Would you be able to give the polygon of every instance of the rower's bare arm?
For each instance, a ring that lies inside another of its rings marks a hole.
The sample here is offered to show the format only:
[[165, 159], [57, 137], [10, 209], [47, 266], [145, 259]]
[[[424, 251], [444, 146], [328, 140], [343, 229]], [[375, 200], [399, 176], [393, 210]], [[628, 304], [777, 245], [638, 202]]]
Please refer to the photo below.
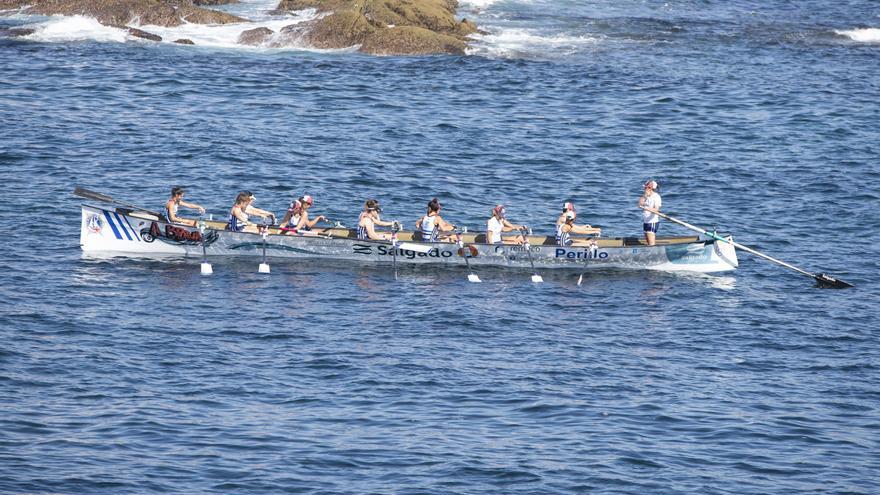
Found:
[[185, 202], [181, 200], [179, 203], [180, 205], [188, 208], [195, 209], [200, 211], [200, 213], [205, 213], [205, 208], [200, 205], [193, 203]]
[[601, 228], [595, 228], [588, 225], [582, 225], [578, 226], [572, 226], [570, 232], [572, 233], [585, 235], [600, 234], [601, 232]]

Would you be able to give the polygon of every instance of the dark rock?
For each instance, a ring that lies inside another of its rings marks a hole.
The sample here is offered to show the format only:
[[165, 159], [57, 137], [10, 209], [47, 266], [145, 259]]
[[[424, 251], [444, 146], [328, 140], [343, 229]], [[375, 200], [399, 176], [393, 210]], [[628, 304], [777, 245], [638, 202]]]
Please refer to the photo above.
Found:
[[253, 46], [258, 46], [263, 44], [275, 33], [270, 28], [263, 27], [243, 31], [238, 38], [238, 43]]
[[12, 28], [6, 29], [0, 28], [0, 37], [21, 37], [30, 35], [34, 33], [36, 29], [26, 28]]
[[193, 41], [189, 39], [184, 38], [182, 39], [178, 39], [173, 42], [177, 44], [188, 45], [196, 45]]
[[150, 41], [161, 42], [162, 38], [159, 36], [136, 28], [130, 27], [126, 27], [127, 31], [129, 35], [140, 38], [150, 40]]

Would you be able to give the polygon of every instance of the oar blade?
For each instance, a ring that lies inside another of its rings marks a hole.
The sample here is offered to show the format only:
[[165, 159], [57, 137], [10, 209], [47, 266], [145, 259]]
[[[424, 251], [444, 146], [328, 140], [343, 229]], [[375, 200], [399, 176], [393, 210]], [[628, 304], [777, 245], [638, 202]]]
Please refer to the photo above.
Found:
[[543, 278], [539, 275], [537, 274], [533, 274], [531, 277], [531, 281], [534, 283], [541, 283], [543, 282]]
[[410, 251], [420, 253], [427, 253], [432, 251], [433, 246], [429, 244], [417, 244], [411, 243], [403, 242], [398, 245], [401, 250]]
[[829, 288], [835, 288], [839, 289], [850, 288], [854, 287], [854, 285], [839, 279], [835, 278], [823, 273], [819, 274], [814, 276], [814, 277], [820, 287]]
[[80, 197], [97, 201], [111, 203], [115, 202], [113, 198], [104, 194], [82, 188], [78, 186], [74, 190], [73, 194]]
[[468, 276], [468, 281], [474, 283], [479, 283], [482, 281], [481, 280], [476, 274], [472, 273], [471, 272]]

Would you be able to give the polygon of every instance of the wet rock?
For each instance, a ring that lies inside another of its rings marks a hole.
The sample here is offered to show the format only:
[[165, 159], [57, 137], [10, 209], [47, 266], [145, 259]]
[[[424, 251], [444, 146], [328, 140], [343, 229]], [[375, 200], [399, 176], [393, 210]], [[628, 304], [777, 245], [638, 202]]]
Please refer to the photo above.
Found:
[[436, 53], [462, 54], [467, 45], [467, 36], [478, 31], [477, 26], [468, 20], [457, 20], [454, 15], [459, 3], [454, 0], [280, 0], [277, 11], [291, 11], [313, 8], [320, 12], [333, 13], [320, 19], [285, 28], [288, 35], [298, 35], [300, 41], [317, 48], [342, 48], [359, 45], [362, 52], [384, 55], [418, 55]]
[[275, 34], [270, 28], [263, 27], [243, 31], [238, 38], [238, 43], [246, 45], [255, 46], [263, 45], [271, 36]]
[[400, 26], [377, 31], [365, 39], [361, 47], [361, 51], [377, 55], [416, 55], [439, 54], [452, 54], [461, 55], [465, 54], [466, 43], [462, 40], [453, 36], [436, 33], [423, 28], [412, 26]]
[[177, 44], [188, 45], [195, 45], [195, 44], [192, 40], [185, 38], [181, 39], [178, 39], [173, 42]]
[[162, 38], [160, 36], [132, 27], [128, 27], [124, 29], [126, 29], [129, 35], [140, 38], [156, 42], [161, 42]]
[[209, 24], [221, 24], [247, 22], [246, 20], [233, 15], [196, 6], [192, 0], [0, 0], [5, 8], [24, 8], [24, 12], [30, 14], [55, 15], [81, 15], [95, 18], [102, 24], [116, 26], [136, 22], [140, 25], [178, 26], [184, 23]]

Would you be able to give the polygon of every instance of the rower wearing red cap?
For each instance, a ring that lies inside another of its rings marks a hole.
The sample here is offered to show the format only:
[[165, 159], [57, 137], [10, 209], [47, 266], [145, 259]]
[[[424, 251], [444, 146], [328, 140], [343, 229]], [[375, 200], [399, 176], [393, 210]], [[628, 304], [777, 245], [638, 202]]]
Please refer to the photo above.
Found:
[[487, 222], [487, 243], [491, 244], [514, 243], [519, 244], [523, 242], [522, 236], [518, 235], [513, 238], [504, 239], [501, 232], [521, 231], [527, 228], [523, 225], [515, 225], [506, 219], [506, 209], [504, 205], [496, 205], [492, 211], [492, 215]]
[[657, 215], [662, 205], [661, 196], [657, 191], [659, 187], [657, 182], [653, 180], [649, 180], [643, 184], [644, 194], [638, 199], [638, 206], [642, 208], [643, 222], [643, 229], [646, 242], [649, 246], [655, 245], [655, 238], [659, 223], [659, 216]]
[[283, 230], [310, 230], [319, 222], [325, 219], [324, 215], [319, 215], [312, 220], [309, 219], [308, 211], [314, 201], [310, 195], [305, 195], [291, 203], [287, 211], [280, 224]]
[[575, 208], [572, 202], [569, 201], [564, 203], [562, 211], [556, 222], [556, 240], [558, 245], [565, 246], [573, 245], [575, 241], [571, 239], [570, 234], [597, 235], [601, 235], [601, 228], [593, 227], [589, 224], [577, 225], [574, 222], [577, 216]]

